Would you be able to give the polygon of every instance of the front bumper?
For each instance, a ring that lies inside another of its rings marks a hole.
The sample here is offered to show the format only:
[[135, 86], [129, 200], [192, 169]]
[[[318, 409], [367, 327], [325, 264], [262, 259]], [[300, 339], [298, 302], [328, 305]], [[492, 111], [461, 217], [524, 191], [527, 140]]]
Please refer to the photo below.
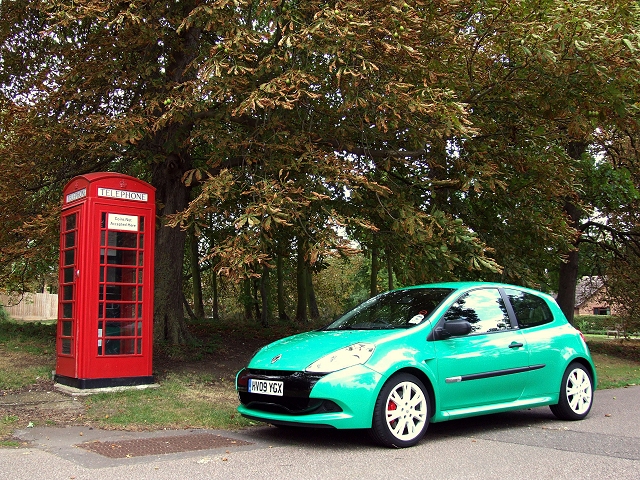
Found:
[[[238, 408], [239, 413], [246, 417], [267, 423], [347, 429], [370, 428], [372, 419], [374, 405], [377, 397], [381, 376], [377, 373], [361, 365], [358, 365], [327, 374], [310, 374], [303, 372], [286, 372], [274, 370], [260, 370], [244, 369], [239, 372], [236, 379], [236, 386], [241, 404]], [[249, 378], [284, 382], [283, 396], [262, 395], [248, 392], [248, 382]]]

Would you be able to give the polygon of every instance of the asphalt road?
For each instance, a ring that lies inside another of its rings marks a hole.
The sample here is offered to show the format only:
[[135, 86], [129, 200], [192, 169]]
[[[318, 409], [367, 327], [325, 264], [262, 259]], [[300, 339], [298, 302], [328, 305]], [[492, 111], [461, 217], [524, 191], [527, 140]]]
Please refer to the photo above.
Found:
[[[506, 479], [640, 479], [640, 385], [629, 388], [597, 391], [593, 408], [588, 418], [580, 422], [563, 422], [555, 420], [547, 407], [431, 425], [424, 440], [416, 447], [399, 450], [379, 448], [371, 443], [365, 431], [344, 431], [288, 429], [261, 427], [238, 432], [168, 431], [142, 433], [97, 431], [79, 427], [67, 428], [31, 428], [16, 432], [16, 436], [30, 442], [30, 446], [14, 449], [0, 449], [0, 479], [71, 479], [75, 480], [154, 479], [296, 479]], [[172, 436], [199, 435], [206, 433], [220, 435], [228, 441], [225, 445], [214, 449], [113, 459], [86, 449], [93, 442], [104, 443]]]

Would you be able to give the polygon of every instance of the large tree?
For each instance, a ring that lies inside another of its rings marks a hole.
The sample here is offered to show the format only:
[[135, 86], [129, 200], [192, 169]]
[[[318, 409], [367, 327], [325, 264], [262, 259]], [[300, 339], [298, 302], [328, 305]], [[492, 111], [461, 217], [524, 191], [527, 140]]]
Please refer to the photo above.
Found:
[[[633, 186], [624, 182], [626, 166], [599, 152], [606, 152], [606, 145], [596, 148], [602, 137], [612, 140], [616, 131], [638, 132], [639, 54], [640, 11], [637, 2], [543, 1], [507, 2], [467, 2], [464, 56], [459, 56], [460, 74], [456, 76], [456, 90], [472, 112], [470, 120], [478, 133], [470, 139], [450, 139], [442, 145], [442, 168], [447, 170], [445, 177], [450, 178], [458, 172], [467, 172], [469, 192], [450, 191], [440, 200], [464, 218], [484, 242], [496, 249], [496, 259], [504, 268], [501, 278], [520, 283], [542, 284], [548, 282], [548, 271], [559, 263], [558, 301], [568, 318], [572, 319], [579, 262], [579, 247], [601, 228], [598, 216], [611, 214], [616, 201], [620, 210], [634, 197]], [[609, 176], [619, 187], [615, 195], [603, 200], [610, 188], [605, 185], [590, 189], [600, 176], [603, 164], [615, 165], [618, 173]], [[455, 145], [455, 157], [445, 151]], [[490, 167], [500, 175], [486, 174]]]
[[[264, 193], [285, 194], [289, 217], [266, 214], [260, 220], [261, 232], [269, 232], [269, 218], [296, 219], [305, 232], [316, 231], [307, 253], [311, 264], [321, 250], [335, 245], [337, 237], [326, 225], [304, 226], [304, 210], [325, 198], [313, 185], [338, 189], [363, 188], [389, 194], [366, 177], [372, 156], [394, 163], [411, 161], [410, 150], [423, 151], [430, 137], [454, 130], [464, 135], [464, 108], [448, 88], [432, 87], [430, 78], [446, 67], [428, 41], [439, 50], [455, 42], [446, 20], [456, 12], [447, 9], [446, 2], [412, 6], [385, 2], [346, 2], [331, 6], [322, 2], [254, 1], [104, 2], [26, 1], [2, 2], [2, 115], [6, 133], [2, 142], [2, 161], [27, 193], [48, 191], [50, 196], [40, 204], [34, 194], [32, 209], [18, 208], [19, 216], [48, 229], [39, 233], [54, 238], [55, 197], [63, 183], [74, 175], [97, 170], [115, 170], [136, 174], [150, 181], [157, 189], [160, 220], [156, 249], [156, 339], [184, 343], [181, 281], [185, 234], [182, 229], [165, 226], [165, 218], [188, 207], [191, 183], [183, 181], [197, 168], [214, 184], [226, 169], [233, 168], [254, 194], [238, 221], [239, 235], [233, 238], [235, 249], [227, 250], [236, 259], [244, 249], [253, 257], [243, 264], [252, 266], [268, 256], [263, 243], [252, 239], [254, 223], [252, 211], [266, 203]], [[313, 218], [362, 223], [359, 216], [334, 211]], [[27, 250], [34, 232], [26, 232], [19, 219], [12, 231]], [[362, 158], [355, 165], [347, 151]]]
[[354, 247], [342, 234], [347, 232], [405, 282], [450, 278], [489, 278], [504, 267], [506, 279], [539, 282], [548, 265], [571, 253], [578, 229], [568, 221], [563, 205], [582, 205], [575, 183], [580, 166], [577, 147], [589, 144], [596, 128], [629, 127], [637, 69], [637, 7], [634, 2], [613, 1], [610, 6], [584, 2], [434, 1], [344, 1], [336, 2], [280, 0], [133, 2], [19, 0], [0, 3], [0, 81], [2, 129], [0, 161], [6, 172], [4, 197], [21, 191], [20, 200], [0, 206], [8, 227], [3, 237], [3, 260], [14, 260], [54, 237], [57, 200], [62, 183], [76, 174], [98, 170], [115, 170], [140, 176], [156, 186], [160, 217], [157, 248], [155, 332], [158, 340], [186, 342], [182, 308], [182, 272], [186, 227], [208, 232], [215, 270], [248, 280], [275, 268], [287, 240], [307, 270], [317, 269], [325, 255]]

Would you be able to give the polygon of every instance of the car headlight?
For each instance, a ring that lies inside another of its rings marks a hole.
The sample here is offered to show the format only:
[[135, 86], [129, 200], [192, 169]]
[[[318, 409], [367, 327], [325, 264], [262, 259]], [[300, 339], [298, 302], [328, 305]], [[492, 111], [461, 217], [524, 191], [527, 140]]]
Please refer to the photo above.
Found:
[[375, 349], [374, 344], [364, 343], [358, 343], [338, 350], [321, 358], [307, 367], [305, 371], [313, 373], [329, 373], [356, 365], [363, 364], [369, 360]]

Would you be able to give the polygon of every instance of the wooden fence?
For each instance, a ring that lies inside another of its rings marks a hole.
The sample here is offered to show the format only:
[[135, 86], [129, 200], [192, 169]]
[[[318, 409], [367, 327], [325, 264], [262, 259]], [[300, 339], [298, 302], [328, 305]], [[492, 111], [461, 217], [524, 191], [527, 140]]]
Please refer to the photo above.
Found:
[[33, 321], [37, 321], [57, 319], [58, 303], [58, 295], [47, 293], [26, 293], [22, 296], [2, 294], [0, 296], [0, 304], [11, 318], [18, 320]]

